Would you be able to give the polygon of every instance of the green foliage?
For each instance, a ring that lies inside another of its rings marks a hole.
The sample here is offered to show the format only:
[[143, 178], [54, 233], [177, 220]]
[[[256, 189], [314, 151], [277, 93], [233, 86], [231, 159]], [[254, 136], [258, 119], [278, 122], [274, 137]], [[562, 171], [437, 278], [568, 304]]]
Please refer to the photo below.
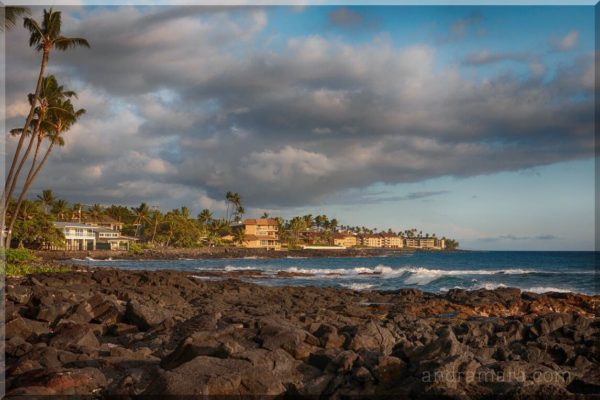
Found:
[[59, 273], [72, 271], [72, 268], [62, 265], [47, 265], [39, 264], [41, 265], [29, 264], [14, 264], [2, 263], [0, 266], [0, 275], [5, 275], [8, 277], [23, 276], [35, 273]]
[[36, 260], [36, 258], [30, 250], [23, 248], [19, 248], [15, 249], [0, 249], [0, 257], [9, 264], [17, 265], [21, 265], [26, 263], [31, 262]]
[[[12, 236], [13, 240], [17, 242], [19, 247], [40, 248], [46, 244], [55, 246], [59, 246], [64, 242], [64, 237], [61, 231], [54, 226], [54, 219], [53, 215], [47, 214], [42, 209], [40, 200], [36, 201], [24, 200], [19, 215], [15, 222]], [[9, 213], [14, 206], [12, 203], [9, 207]]]
[[138, 255], [143, 254], [144, 250], [142, 246], [140, 244], [133, 242], [131, 243], [130, 243], [128, 252], [131, 254], [136, 255]]

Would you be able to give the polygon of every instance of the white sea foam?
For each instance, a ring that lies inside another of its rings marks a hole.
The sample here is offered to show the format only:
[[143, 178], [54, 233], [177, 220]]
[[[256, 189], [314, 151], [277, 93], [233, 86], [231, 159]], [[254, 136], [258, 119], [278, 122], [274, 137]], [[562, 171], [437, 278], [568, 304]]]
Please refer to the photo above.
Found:
[[536, 287], [522, 288], [521, 289], [522, 291], [526, 291], [538, 293], [555, 292], [565, 293], [570, 292], [575, 292], [575, 291], [571, 289], [561, 288], [552, 287], [534, 286]]
[[375, 286], [374, 284], [360, 283], [352, 283], [350, 284], [342, 284], [343, 287], [349, 288], [349, 289], [358, 291], [365, 290], [369, 289]]

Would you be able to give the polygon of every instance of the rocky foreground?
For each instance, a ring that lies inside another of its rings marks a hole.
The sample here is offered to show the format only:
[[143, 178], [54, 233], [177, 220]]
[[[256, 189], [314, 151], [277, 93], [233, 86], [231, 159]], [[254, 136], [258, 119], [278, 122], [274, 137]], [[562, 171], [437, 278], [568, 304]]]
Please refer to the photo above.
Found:
[[580, 398], [600, 395], [600, 321], [595, 315], [600, 296], [555, 293], [540, 295], [507, 288], [475, 291], [453, 290], [440, 296], [410, 289], [389, 292], [360, 292], [336, 289], [258, 286], [233, 279], [199, 279], [174, 271], [145, 272], [103, 269], [7, 279], [6, 291], [6, 385], [8, 398], [26, 395], [91, 394], [97, 397], [144, 395], [265, 395], [325, 397], [382, 396], [393, 398]]

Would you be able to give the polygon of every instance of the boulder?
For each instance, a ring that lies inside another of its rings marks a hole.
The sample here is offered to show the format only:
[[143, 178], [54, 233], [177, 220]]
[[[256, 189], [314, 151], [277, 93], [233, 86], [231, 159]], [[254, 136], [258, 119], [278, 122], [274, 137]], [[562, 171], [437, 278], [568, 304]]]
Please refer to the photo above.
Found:
[[36, 321], [21, 317], [17, 317], [9, 321], [5, 325], [5, 334], [8, 339], [18, 336], [28, 341], [32, 341], [37, 339], [41, 335], [49, 333], [50, 331], [46, 323], [38, 321]]
[[92, 328], [86, 324], [78, 324], [70, 322], [66, 322], [57, 326], [53, 336], [50, 340], [49, 344], [54, 347], [66, 349], [73, 346], [78, 348], [96, 349], [101, 346]]
[[167, 311], [160, 307], [152, 307], [142, 304], [135, 300], [130, 300], [127, 304], [125, 314], [126, 322], [137, 326], [139, 330], [146, 331], [161, 324], [167, 319], [171, 318], [171, 314]]
[[31, 298], [32, 294], [31, 288], [21, 285], [16, 285], [18, 286], [7, 287], [6, 294], [6, 299], [18, 304], [27, 304]]
[[373, 321], [369, 321], [367, 324], [359, 326], [350, 342], [349, 349], [352, 350], [357, 351], [362, 348], [372, 350], [376, 350], [385, 355], [390, 355], [395, 344], [395, 339], [392, 333], [386, 328]]

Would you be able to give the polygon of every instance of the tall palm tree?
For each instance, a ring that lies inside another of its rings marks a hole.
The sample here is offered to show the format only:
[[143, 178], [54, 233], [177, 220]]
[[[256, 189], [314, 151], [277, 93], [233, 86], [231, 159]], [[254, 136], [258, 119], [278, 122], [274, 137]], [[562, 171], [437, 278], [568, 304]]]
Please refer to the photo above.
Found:
[[29, 189], [39, 174], [45, 164], [55, 145], [62, 146], [64, 145], [63, 133], [69, 130], [76, 121], [85, 113], [84, 109], [75, 110], [69, 99], [65, 101], [60, 101], [60, 105], [57, 104], [55, 108], [49, 112], [49, 117], [47, 122], [51, 129], [48, 133], [48, 137], [50, 142], [42, 159], [36, 164], [37, 157], [40, 149], [41, 143], [44, 137], [39, 134], [37, 145], [29, 172], [26, 179], [22, 190], [17, 201], [14, 213], [11, 218], [7, 235], [6, 243], [7, 247], [10, 243], [11, 232], [16, 220], [21, 204], [25, 197]]
[[32, 13], [28, 7], [6, 6], [4, 9], [4, 24], [0, 25], [0, 31], [8, 30], [13, 28], [16, 24], [17, 18], [22, 15], [28, 14]]
[[[22, 169], [32, 149], [36, 137], [44, 130], [48, 129], [48, 121], [46, 117], [49, 112], [62, 113], [69, 113], [71, 109], [63, 109], [62, 106], [66, 105], [65, 100], [77, 96], [75, 91], [65, 90], [63, 86], [59, 85], [56, 79], [52, 74], [43, 79], [42, 86], [38, 100], [39, 104], [35, 109], [36, 120], [32, 121], [31, 125], [34, 126], [33, 131], [29, 134], [30, 138], [29, 143], [25, 152], [20, 161], [11, 181], [6, 182], [8, 192], [5, 198], [11, 198], [13, 194]], [[34, 94], [29, 94], [28, 98], [31, 105], [34, 101]], [[16, 129], [10, 132], [15, 133], [22, 129]]]
[[[62, 19], [61, 12], [51, 9], [44, 12], [41, 24], [31, 18], [24, 18], [24, 27], [29, 30], [30, 34], [29, 43], [30, 47], [35, 47], [37, 51], [42, 53], [42, 59], [32, 102], [29, 113], [23, 126], [22, 132], [25, 133], [30, 125], [33, 118], [42, 84], [42, 79], [44, 75], [51, 51], [54, 49], [61, 51], [65, 51], [69, 49], [83, 46], [89, 48], [90, 46], [86, 39], [77, 37], [66, 37], [61, 35]], [[13, 176], [26, 135], [21, 134], [7, 175], [4, 190], [0, 202], [0, 207], [4, 208], [8, 187], [12, 182]], [[4, 235], [5, 217], [5, 213], [3, 209], [0, 212], [0, 235]], [[16, 20], [16, 15], [24, 10], [14, 9], [10, 13]]]
[[[49, 58], [51, 50], [55, 49], [61, 51], [65, 51], [72, 48], [83, 46], [89, 48], [90, 46], [86, 39], [75, 37], [66, 37], [61, 35], [61, 29], [62, 21], [61, 12], [51, 9], [46, 11], [45, 9], [41, 25], [32, 18], [24, 18], [24, 27], [30, 31], [30, 38], [29, 43], [31, 47], [35, 47], [37, 51], [42, 52], [42, 57], [40, 69], [31, 107], [25, 123], [23, 127], [24, 132], [29, 126], [34, 115], [42, 85], [43, 77]], [[7, 182], [11, 182], [14, 171], [23, 143], [25, 136], [20, 137], [7, 178]]]
[[93, 206], [89, 209], [89, 215], [92, 220], [96, 220], [97, 221], [102, 215], [104, 211], [104, 209], [101, 205], [96, 203], [96, 204], [91, 205]]
[[154, 211], [153, 211], [149, 219], [150, 222], [153, 228], [151, 240], [151, 243], [154, 243], [159, 225], [163, 222], [163, 216], [161, 212], [157, 210], [156, 210]]
[[52, 191], [52, 190], [47, 189], [49, 190], [43, 190], [41, 195], [38, 195], [37, 198], [42, 203], [42, 207], [45, 214], [49, 213], [48, 212], [48, 208], [52, 206], [56, 199]]

